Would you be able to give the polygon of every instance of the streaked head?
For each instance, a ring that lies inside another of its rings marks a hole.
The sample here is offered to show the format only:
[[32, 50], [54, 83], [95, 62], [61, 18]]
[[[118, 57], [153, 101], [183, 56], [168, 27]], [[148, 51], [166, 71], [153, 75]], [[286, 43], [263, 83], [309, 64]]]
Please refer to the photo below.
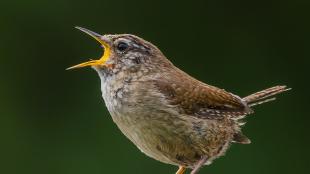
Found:
[[157, 47], [150, 43], [134, 35], [128, 34], [103, 35], [102, 35], [81, 27], [75, 27], [78, 29], [86, 33], [98, 41], [102, 45], [103, 49], [103, 54], [101, 58], [94, 60], [89, 61], [67, 68], [68, 69], [82, 68], [83, 67], [91, 66], [95, 68], [109, 68], [113, 69], [117, 65], [125, 66], [129, 67], [132, 66], [136, 66], [140, 64], [142, 65], [148, 62], [157, 62], [161, 59], [165, 59], [162, 53]]

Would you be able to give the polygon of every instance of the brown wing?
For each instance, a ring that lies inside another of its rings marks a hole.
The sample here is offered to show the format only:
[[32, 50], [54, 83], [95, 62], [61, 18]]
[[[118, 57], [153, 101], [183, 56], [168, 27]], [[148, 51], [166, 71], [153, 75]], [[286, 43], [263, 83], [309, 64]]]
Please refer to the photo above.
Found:
[[180, 110], [180, 112], [195, 116], [199, 118], [214, 119], [221, 119], [224, 117], [239, 117], [248, 114], [252, 112], [250, 108], [238, 97], [222, 89], [212, 86], [203, 83], [178, 70], [168, 74], [166, 74], [154, 81], [157, 88], [160, 92], [164, 94], [169, 103], [169, 104], [177, 106]]

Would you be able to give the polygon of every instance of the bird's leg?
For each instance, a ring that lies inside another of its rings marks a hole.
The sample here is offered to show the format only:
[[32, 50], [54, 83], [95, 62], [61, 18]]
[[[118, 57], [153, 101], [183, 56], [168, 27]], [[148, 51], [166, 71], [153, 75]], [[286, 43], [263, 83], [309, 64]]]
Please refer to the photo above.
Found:
[[190, 174], [197, 174], [198, 172], [206, 162], [207, 162], [208, 158], [206, 155], [205, 157], [201, 158], [193, 169]]
[[181, 166], [179, 166], [179, 168], [177, 172], [175, 173], [178, 174], [184, 174], [184, 173], [186, 169], [185, 167]]

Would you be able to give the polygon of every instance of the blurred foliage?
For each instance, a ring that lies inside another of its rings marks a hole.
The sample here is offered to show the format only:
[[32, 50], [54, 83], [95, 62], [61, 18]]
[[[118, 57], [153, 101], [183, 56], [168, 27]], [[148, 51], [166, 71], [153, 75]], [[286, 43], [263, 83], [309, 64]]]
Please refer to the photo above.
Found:
[[254, 174], [295, 173], [309, 173], [309, 102], [309, 40], [309, 1], [231, 1], [227, 0], [211, 1], [170, 1], [160, 0], [154, 1], [136, 0], [126, 1], [90, 0], [86, 1], [78, 0], [30, 0], [26, 1], [16, 0], [1, 0], [0, 5], [0, 81], [0, 138], [0, 173], [13, 174], [35, 174], [39, 173], [58, 174], [149, 173], [174, 173], [177, 168], [173, 166], [162, 164], [145, 156], [128, 140], [120, 132], [112, 121], [101, 98], [99, 78], [91, 69], [83, 69], [76, 71], [64, 71], [67, 67], [101, 55], [101, 50], [96, 42], [73, 27], [77, 25], [102, 33], [130, 33], [138, 35], [158, 46], [174, 64], [202, 81], [221, 87], [242, 96], [278, 84], [286, 84], [294, 89], [280, 96], [277, 101], [256, 107], [256, 113], [247, 118], [248, 123], [244, 128], [244, 133], [252, 139], [252, 145], [239, 145], [233, 144], [227, 155], [215, 161], [213, 165], [203, 168], [202, 173], [250, 173]]

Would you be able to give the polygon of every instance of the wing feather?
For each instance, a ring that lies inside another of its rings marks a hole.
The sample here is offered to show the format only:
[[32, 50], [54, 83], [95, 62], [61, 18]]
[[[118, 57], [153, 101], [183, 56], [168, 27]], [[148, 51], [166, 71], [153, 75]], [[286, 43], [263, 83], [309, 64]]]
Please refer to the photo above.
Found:
[[210, 85], [205, 84], [197, 80], [192, 78], [188, 74], [183, 73], [182, 75], [174, 75], [173, 78], [169, 78], [170, 74], [154, 80], [154, 84], [159, 91], [164, 94], [166, 98], [170, 105], [175, 105], [179, 109], [181, 113], [192, 115], [199, 118], [210, 119], [221, 119], [225, 117], [229, 117], [237, 119], [252, 112], [245, 102], [243, 102], [241, 98], [226, 91]]

